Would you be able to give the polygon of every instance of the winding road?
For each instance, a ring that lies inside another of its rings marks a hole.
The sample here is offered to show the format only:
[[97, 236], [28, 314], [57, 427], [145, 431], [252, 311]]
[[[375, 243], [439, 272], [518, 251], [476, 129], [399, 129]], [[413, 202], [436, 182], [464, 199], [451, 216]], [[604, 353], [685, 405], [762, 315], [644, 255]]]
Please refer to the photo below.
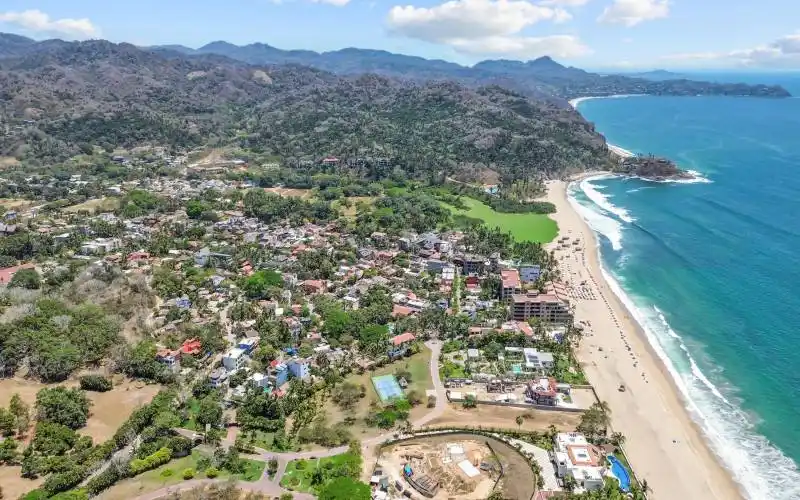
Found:
[[[264, 474], [257, 482], [237, 482], [237, 487], [243, 490], [262, 493], [267, 495], [278, 496], [284, 493], [292, 493], [296, 500], [310, 500], [316, 497], [309, 494], [290, 491], [280, 488], [280, 482], [286, 470], [287, 465], [291, 460], [331, 457], [346, 452], [348, 447], [343, 446], [324, 450], [301, 452], [277, 453], [259, 448], [255, 449], [256, 454], [249, 454], [245, 457], [267, 462], [273, 458], [278, 461], [278, 468], [274, 477], [270, 478], [265, 470]], [[447, 407], [446, 391], [439, 376], [438, 362], [442, 347], [442, 343], [436, 340], [424, 343], [431, 350], [431, 354], [429, 367], [431, 379], [436, 393], [436, 404], [430, 411], [412, 423], [413, 427], [421, 427], [426, 425], [442, 415]], [[204, 479], [198, 480], [186, 481], [177, 485], [160, 489], [135, 498], [137, 500], [155, 500], [173, 493], [215, 483], [225, 483], [227, 479]], [[383, 442], [394, 437], [397, 432], [388, 432], [362, 441], [362, 449], [366, 451]], [[175, 429], [179, 434], [192, 438], [195, 432], [184, 429]], [[228, 447], [234, 444], [232, 440], [222, 439], [222, 445]]]

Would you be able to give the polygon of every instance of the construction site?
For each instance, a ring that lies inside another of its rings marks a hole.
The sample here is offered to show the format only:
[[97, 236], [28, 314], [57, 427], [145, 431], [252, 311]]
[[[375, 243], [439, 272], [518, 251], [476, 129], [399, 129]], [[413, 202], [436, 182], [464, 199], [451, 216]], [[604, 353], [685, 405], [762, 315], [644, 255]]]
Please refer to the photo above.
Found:
[[[467, 499], [484, 499], [488, 497], [500, 476], [502, 468], [500, 461], [486, 441], [476, 436], [472, 439], [463, 439], [463, 436], [446, 436], [450, 438], [438, 437], [431, 439], [424, 439], [398, 444], [383, 451], [379, 462], [384, 471], [389, 474], [395, 486], [395, 495], [416, 498], [448, 499], [452, 498]], [[401, 491], [402, 487], [409, 492]]]

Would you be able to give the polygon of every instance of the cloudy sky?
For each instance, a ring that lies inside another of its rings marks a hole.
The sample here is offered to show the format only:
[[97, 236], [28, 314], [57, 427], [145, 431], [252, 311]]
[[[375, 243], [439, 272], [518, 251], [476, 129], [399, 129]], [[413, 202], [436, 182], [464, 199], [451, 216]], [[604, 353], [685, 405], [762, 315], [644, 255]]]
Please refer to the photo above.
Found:
[[371, 48], [471, 64], [486, 58], [530, 59], [546, 54], [568, 64], [589, 68], [674, 68], [715, 69], [719, 68], [800, 69], [800, 1], [794, 0], [663, 0], [204, 0], [1, 0], [0, 5], [0, 31], [22, 34], [39, 39], [55, 37], [69, 39], [102, 38], [144, 45], [175, 43], [196, 47], [217, 39], [239, 44], [263, 42], [277, 47], [323, 51], [349, 47]]

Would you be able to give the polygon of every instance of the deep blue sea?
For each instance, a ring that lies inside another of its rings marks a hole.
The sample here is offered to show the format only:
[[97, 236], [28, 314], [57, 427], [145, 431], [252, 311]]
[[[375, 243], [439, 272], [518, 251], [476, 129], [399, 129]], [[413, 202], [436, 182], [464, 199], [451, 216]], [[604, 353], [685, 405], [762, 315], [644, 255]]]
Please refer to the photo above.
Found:
[[[715, 451], [752, 500], [800, 499], [800, 378], [800, 98], [772, 99], [709, 97], [634, 97], [583, 101], [578, 109], [610, 142], [633, 152], [667, 156], [683, 168], [702, 173], [705, 183], [658, 183], [616, 178], [592, 179], [571, 187], [570, 192], [584, 217], [600, 237], [600, 251], [605, 269], [663, 357], [684, 394], [689, 409]], [[717, 80], [779, 83], [800, 97], [800, 75], [728, 75], [713, 76]]]

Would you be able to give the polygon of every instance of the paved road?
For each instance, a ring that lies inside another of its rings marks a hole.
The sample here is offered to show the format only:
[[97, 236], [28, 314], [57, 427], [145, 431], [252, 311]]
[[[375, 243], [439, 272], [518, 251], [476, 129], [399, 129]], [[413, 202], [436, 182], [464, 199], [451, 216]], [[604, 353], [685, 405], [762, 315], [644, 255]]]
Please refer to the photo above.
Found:
[[[256, 453], [245, 456], [266, 462], [273, 458], [278, 459], [278, 470], [273, 479], [269, 478], [266, 471], [260, 480], [253, 482], [239, 482], [237, 486], [246, 491], [257, 491], [269, 495], [278, 496], [283, 493], [293, 493], [298, 500], [313, 499], [313, 496], [284, 490], [279, 485], [284, 474], [288, 463], [293, 460], [329, 457], [347, 452], [347, 445], [335, 448], [306, 452], [299, 452], [277, 453], [259, 448], [255, 449]], [[436, 394], [436, 405], [426, 414], [412, 423], [413, 427], [422, 427], [442, 415], [447, 406], [446, 391], [439, 377], [438, 361], [443, 343], [437, 340], [424, 343], [431, 351], [429, 370]], [[187, 481], [171, 488], [164, 488], [136, 498], [136, 500], [154, 500], [174, 492], [189, 489], [200, 485], [227, 481], [223, 479]], [[397, 432], [387, 432], [378, 436], [362, 441], [362, 448], [369, 449], [393, 437]], [[175, 429], [178, 433], [191, 438], [195, 432], [185, 429]], [[227, 439], [222, 439], [222, 446], [233, 446], [233, 442]]]

